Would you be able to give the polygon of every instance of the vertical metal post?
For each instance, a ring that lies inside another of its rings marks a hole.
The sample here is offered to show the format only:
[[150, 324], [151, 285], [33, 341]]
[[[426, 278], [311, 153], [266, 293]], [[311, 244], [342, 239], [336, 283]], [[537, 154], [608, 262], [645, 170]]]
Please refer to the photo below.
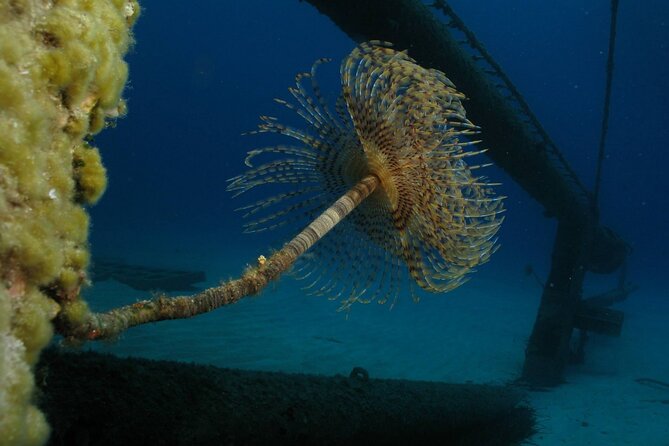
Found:
[[581, 299], [582, 288], [593, 231], [594, 217], [585, 213], [576, 218], [563, 218], [559, 222], [553, 250], [551, 270], [544, 289], [538, 313], [526, 351], [526, 357], [521, 380], [528, 384], [538, 386], [555, 386], [563, 382], [563, 374], [569, 358], [570, 350], [570, 341], [574, 323]]

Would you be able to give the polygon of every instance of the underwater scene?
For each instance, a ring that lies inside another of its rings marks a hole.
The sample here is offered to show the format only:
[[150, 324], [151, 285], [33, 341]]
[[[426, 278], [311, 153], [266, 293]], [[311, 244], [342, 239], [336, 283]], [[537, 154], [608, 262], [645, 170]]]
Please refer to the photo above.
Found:
[[0, 445], [228, 444], [669, 445], [669, 285], [662, 280], [669, 266], [669, 154], [669, 3], [663, 0], [528, 2], [517, 0], [321, 0], [162, 2], [151, 0], [48, 1], [2, 0], [0, 12]]

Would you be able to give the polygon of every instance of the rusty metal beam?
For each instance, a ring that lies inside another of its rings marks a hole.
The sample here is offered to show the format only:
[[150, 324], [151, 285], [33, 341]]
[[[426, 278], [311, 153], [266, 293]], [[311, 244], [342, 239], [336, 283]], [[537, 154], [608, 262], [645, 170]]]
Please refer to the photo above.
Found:
[[469, 99], [466, 105], [468, 117], [483, 129], [483, 138], [490, 158], [513, 177], [530, 195], [543, 205], [550, 216], [582, 218], [582, 214], [591, 212], [590, 196], [555, 146], [528, 111], [526, 104], [508, 100], [509, 89], [499, 85], [505, 82], [477, 46], [477, 42], [472, 41], [473, 34], [463, 32], [463, 23], [456, 18], [447, 23], [437, 18], [431, 9], [418, 0], [306, 0], [329, 17], [355, 41], [376, 39], [390, 41], [399, 49], [408, 49], [410, 55], [422, 65], [442, 70]]
[[483, 129], [483, 138], [490, 158], [503, 169], [535, 199], [544, 206], [547, 215], [558, 218], [559, 222], [549, 279], [544, 290], [536, 321], [528, 345], [522, 379], [532, 385], [556, 385], [560, 383], [569, 357], [569, 343], [580, 306], [583, 279], [589, 263], [590, 249], [598, 219], [591, 195], [582, 184], [558, 149], [536, 119], [518, 91], [474, 35], [443, 0], [434, 3], [445, 15], [445, 19], [438, 19], [430, 8], [418, 0], [306, 0], [329, 17], [355, 41], [376, 39], [390, 41], [399, 49], [408, 49], [410, 55], [422, 65], [442, 70], [469, 99], [466, 105], [468, 117]]

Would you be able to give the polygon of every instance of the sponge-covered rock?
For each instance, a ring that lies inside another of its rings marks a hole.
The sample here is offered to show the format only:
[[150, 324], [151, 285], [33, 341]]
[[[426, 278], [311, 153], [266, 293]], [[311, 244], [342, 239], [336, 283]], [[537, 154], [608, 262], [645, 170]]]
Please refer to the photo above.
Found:
[[86, 138], [100, 131], [108, 120], [122, 115], [126, 108], [121, 96], [129, 71], [123, 58], [132, 42], [131, 28], [140, 13], [136, 0], [12, 0], [0, 2], [0, 415], [0, 444], [43, 444], [48, 436], [48, 424], [34, 403], [34, 380], [32, 370], [42, 349], [53, 337], [52, 319], [68, 308], [86, 308], [80, 298], [80, 288], [85, 283], [88, 260], [88, 216], [83, 206], [97, 201], [105, 189], [106, 175], [98, 150], [84, 142]]

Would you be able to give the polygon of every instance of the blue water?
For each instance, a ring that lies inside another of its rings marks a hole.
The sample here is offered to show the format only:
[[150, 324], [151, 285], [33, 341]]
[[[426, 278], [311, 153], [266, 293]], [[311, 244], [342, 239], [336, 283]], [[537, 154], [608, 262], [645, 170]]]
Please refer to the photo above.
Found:
[[[210, 286], [239, 274], [247, 263], [281, 245], [300, 228], [256, 235], [242, 235], [242, 217], [235, 209], [248, 201], [229, 198], [225, 180], [242, 172], [246, 150], [281, 140], [240, 134], [256, 127], [260, 113], [284, 117], [286, 113], [271, 98], [286, 97], [296, 72], [307, 70], [318, 57], [332, 57], [321, 81], [325, 90], [336, 91], [339, 62], [356, 44], [306, 2], [253, 0], [241, 2], [164, 2], [144, 0], [142, 16], [134, 29], [137, 42], [129, 57], [128, 116], [96, 138], [109, 173], [109, 187], [100, 203], [91, 209], [93, 255], [116, 258], [132, 263], [206, 270]], [[556, 222], [543, 216], [543, 209], [502, 171], [493, 167], [486, 175], [504, 183], [499, 192], [506, 195], [507, 216], [500, 233], [501, 250], [463, 288], [444, 296], [427, 296], [416, 306], [406, 299], [390, 312], [377, 306], [354, 309], [348, 320], [329, 300], [304, 299], [289, 278], [255, 298], [192, 321], [164, 323], [132, 330], [108, 349], [125, 354], [207, 362], [225, 366], [339, 374], [360, 363], [374, 375], [421, 379], [512, 380], [522, 362], [524, 348], [542, 291], [522, 274], [524, 265], [533, 264], [539, 276], [547, 276]], [[654, 307], [657, 329], [666, 328], [669, 288], [663, 278], [669, 265], [668, 151], [669, 131], [669, 3], [662, 0], [622, 1], [619, 9], [617, 45], [608, 142], [601, 193], [601, 219], [633, 245], [628, 278], [642, 287], [623, 307], [630, 317], [621, 340], [597, 339], [593, 342], [621, 363], [621, 354], [645, 348], [634, 339], [653, 340], [659, 335], [634, 316]], [[585, 185], [593, 187], [603, 103], [609, 24], [609, 1], [526, 2], [521, 0], [453, 1], [449, 2], [510, 77]], [[87, 292], [96, 309], [134, 301], [147, 295], [105, 282]], [[435, 359], [458, 352], [478, 358], [453, 365], [456, 372], [433, 373]], [[613, 287], [616, 277], [587, 275], [586, 295]], [[667, 347], [660, 343], [652, 352], [653, 362], [667, 355]], [[487, 337], [480, 329], [489, 324], [507, 327]], [[669, 380], [669, 366], [659, 366], [657, 379]], [[501, 364], [498, 370], [481, 373], [492, 361]], [[416, 343], [426, 346], [424, 351], [415, 351]], [[435, 331], [448, 339], [435, 340]], [[355, 343], [357, 350], [347, 349], [347, 343]], [[475, 322], [457, 324], [463, 317]], [[489, 351], [501, 351], [491, 359]]]

